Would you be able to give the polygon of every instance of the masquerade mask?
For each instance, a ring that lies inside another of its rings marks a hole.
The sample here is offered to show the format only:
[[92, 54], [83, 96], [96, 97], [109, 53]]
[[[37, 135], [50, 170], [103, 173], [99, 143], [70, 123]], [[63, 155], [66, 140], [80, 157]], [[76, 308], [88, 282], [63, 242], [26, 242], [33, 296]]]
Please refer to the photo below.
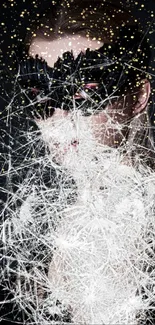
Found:
[[119, 41], [112, 45], [106, 44], [102, 46], [99, 50], [92, 51], [88, 48], [85, 54], [81, 52], [75, 60], [73, 53], [68, 51], [63, 54], [63, 57], [58, 59], [52, 68], [47, 65], [46, 61], [36, 55], [35, 59], [31, 57], [25, 59], [19, 60], [19, 73], [18, 82], [26, 91], [27, 98], [31, 101], [33, 108], [29, 108], [29, 112], [43, 116], [51, 116], [56, 108], [60, 108], [66, 110], [80, 109], [84, 115], [95, 114], [102, 110], [110, 103], [115, 100], [126, 90], [130, 83], [134, 82], [138, 72], [132, 68], [132, 62], [135, 69], [139, 62], [142, 67], [144, 60], [141, 49], [141, 34], [133, 27], [128, 27], [121, 28]]

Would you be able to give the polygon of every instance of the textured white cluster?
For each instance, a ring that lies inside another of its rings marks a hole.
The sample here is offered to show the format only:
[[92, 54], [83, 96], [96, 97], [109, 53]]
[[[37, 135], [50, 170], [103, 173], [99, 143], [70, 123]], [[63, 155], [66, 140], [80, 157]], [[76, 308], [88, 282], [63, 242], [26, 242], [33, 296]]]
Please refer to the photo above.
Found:
[[[138, 168], [133, 166], [128, 158], [129, 154], [124, 156], [124, 148], [112, 148], [102, 145], [93, 135], [92, 129], [86, 118], [84, 118], [78, 113], [71, 118], [53, 119], [37, 122], [41, 132], [40, 138], [48, 147], [50, 151], [40, 162], [45, 170], [47, 166], [55, 169], [56, 176], [48, 187], [43, 183], [40, 170], [39, 185], [33, 184], [33, 175], [26, 177], [12, 198], [13, 203], [20, 199], [21, 204], [10, 211], [10, 218], [3, 223], [2, 234], [3, 243], [12, 251], [12, 261], [18, 260], [18, 267], [16, 271], [9, 261], [7, 272], [16, 273], [16, 282], [11, 289], [20, 308], [29, 315], [28, 324], [65, 324], [64, 315], [69, 313], [72, 324], [107, 324], [138, 325], [138, 321], [149, 308], [154, 299], [154, 243], [155, 222], [154, 217], [155, 175], [150, 169], [143, 166], [143, 162], [139, 161]], [[73, 139], [78, 139], [78, 146], [70, 145]], [[68, 202], [68, 195], [73, 194], [74, 199]], [[69, 182], [72, 177], [76, 184]], [[61, 320], [54, 318], [57, 314]], [[68, 181], [69, 186], [65, 187]], [[49, 182], [51, 177], [49, 173]]]
[[143, 295], [137, 292], [149, 285], [153, 286], [154, 282], [150, 275], [143, 270], [151, 263], [147, 249], [152, 249], [148, 242], [153, 240], [153, 234], [148, 232], [154, 225], [154, 204], [155, 178], [141, 166], [141, 172], [135, 170], [132, 166], [128, 166], [123, 163], [121, 154], [116, 150], [101, 149], [95, 153], [97, 159], [92, 162], [88, 153], [84, 163], [80, 161], [75, 163], [76, 168], [74, 172], [78, 186], [78, 198], [76, 204], [65, 209], [56, 230], [53, 234], [56, 249], [49, 268], [49, 278], [51, 289], [51, 303], [57, 298], [67, 308], [71, 311], [73, 324], [137, 324], [136, 315], [149, 307], [149, 304], [153, 294], [151, 290], [147, 301], [143, 301]]

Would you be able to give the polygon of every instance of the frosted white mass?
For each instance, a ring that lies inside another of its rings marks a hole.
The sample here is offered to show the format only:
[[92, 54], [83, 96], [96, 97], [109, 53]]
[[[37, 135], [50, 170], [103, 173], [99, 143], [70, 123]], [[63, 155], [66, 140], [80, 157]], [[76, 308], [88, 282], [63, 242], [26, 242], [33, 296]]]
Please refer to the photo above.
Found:
[[[87, 180], [85, 177], [85, 171], [78, 174], [78, 182], [79, 186], [78, 199], [75, 205], [63, 211], [63, 216], [57, 226], [57, 230], [53, 234], [56, 249], [52, 259], [49, 271], [49, 276], [51, 288], [51, 302], [56, 298], [72, 311], [73, 319], [73, 323], [96, 324], [136, 324], [136, 313], [144, 308], [144, 303], [141, 296], [136, 293], [141, 285], [147, 284], [147, 276], [143, 270], [143, 263], [147, 261], [146, 250], [146, 243], [144, 235], [149, 225], [154, 223], [154, 215], [152, 212], [154, 202], [151, 203], [146, 191], [145, 185], [149, 182], [150, 175], [145, 176], [137, 171], [132, 167], [122, 165], [119, 161], [117, 151], [114, 158], [114, 152], [112, 152], [112, 161], [109, 155], [109, 168], [104, 169], [104, 165], [103, 160], [96, 162], [93, 167], [94, 175], [87, 164]], [[104, 160], [107, 153], [102, 153]], [[96, 170], [100, 179], [96, 178]], [[155, 189], [155, 179], [154, 181], [154, 191]]]
[[[48, 310], [52, 313], [51, 307], [57, 300], [61, 302], [59, 309], [61, 315], [64, 308], [70, 311], [73, 324], [137, 324], [136, 315], [147, 308], [147, 302], [143, 300], [143, 296], [140, 292], [141, 287], [147, 287], [147, 283], [154, 282], [150, 275], [144, 272], [144, 265], [150, 263], [150, 259], [146, 252], [148, 238], [152, 238], [149, 232], [154, 225], [154, 201], [149, 199], [155, 192], [155, 180], [153, 172], [139, 161], [139, 168], [134, 167], [129, 161], [125, 160], [121, 149], [114, 149], [97, 143], [92, 134], [91, 130], [78, 113], [77, 116], [77, 129], [73, 128], [73, 124], [68, 119], [55, 121], [48, 119], [48, 128], [43, 126], [45, 122], [38, 123], [44, 140], [50, 149], [50, 154], [49, 158], [52, 164], [53, 159], [61, 163], [62, 169], [67, 170], [77, 183], [77, 201], [61, 211], [61, 218], [56, 221], [56, 229], [51, 232], [51, 239], [54, 250], [49, 269], [48, 275], [50, 291], [48, 302]], [[76, 149], [71, 147], [64, 151], [65, 146], [70, 143], [72, 138], [79, 138], [79, 144]], [[56, 151], [54, 144], [56, 140], [59, 144]], [[63, 182], [59, 185], [63, 190]], [[153, 298], [151, 292], [149, 300]]]
[[[138, 325], [139, 320], [154, 300], [154, 264], [153, 255], [155, 224], [154, 210], [155, 188], [155, 173], [139, 159], [138, 163], [131, 162], [129, 148], [124, 147], [114, 148], [101, 144], [93, 135], [91, 125], [78, 113], [74, 113], [71, 119], [66, 117], [58, 120], [36, 121], [40, 130], [40, 143], [44, 143], [50, 150], [37, 162], [41, 166], [39, 179], [35, 176], [39, 183], [32, 186], [34, 176], [26, 176], [23, 183], [19, 185], [15, 196], [22, 203], [14, 209], [10, 210], [10, 221], [4, 222], [2, 232], [5, 245], [11, 248], [12, 260], [18, 259], [17, 281], [12, 290], [19, 305], [29, 316], [32, 320], [32, 324], [64, 324], [65, 321], [53, 320], [56, 313], [62, 320], [65, 313], [69, 313], [72, 324], [107, 324]], [[47, 167], [55, 170], [55, 178], [49, 173], [46, 178], [52, 182], [47, 187], [42, 176]], [[78, 139], [78, 145], [72, 146], [73, 139]], [[143, 299], [146, 292], [148, 299]], [[15, 197], [11, 198], [15, 203]]]

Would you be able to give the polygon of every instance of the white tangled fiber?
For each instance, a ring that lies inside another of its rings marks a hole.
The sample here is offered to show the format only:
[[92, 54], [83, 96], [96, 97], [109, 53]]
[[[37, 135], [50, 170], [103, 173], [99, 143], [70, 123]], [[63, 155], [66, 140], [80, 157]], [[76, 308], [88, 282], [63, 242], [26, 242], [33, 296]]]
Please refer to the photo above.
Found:
[[73, 323], [92, 324], [136, 324], [136, 314], [149, 308], [150, 298], [152, 301], [152, 289], [148, 301], [143, 301], [143, 294], [138, 293], [143, 287], [147, 289], [148, 283], [153, 287], [154, 280], [144, 271], [145, 265], [150, 265], [150, 259], [146, 249], [151, 249], [153, 234], [149, 232], [154, 223], [154, 177], [141, 166], [141, 172], [137, 171], [132, 167], [121, 163], [122, 156], [115, 150], [100, 148], [95, 161], [85, 159], [85, 166], [82, 161], [75, 162], [76, 168], [74, 172], [78, 186], [78, 198], [76, 204], [65, 209], [56, 230], [52, 235], [54, 239], [56, 249], [49, 268], [49, 277], [51, 289], [51, 302], [57, 299], [67, 308], [71, 310]]
[[[93, 137], [90, 126], [81, 115], [77, 114], [74, 118], [76, 129], [69, 118], [55, 120], [50, 117], [47, 121], [37, 122], [41, 132], [41, 138], [49, 148], [50, 152], [41, 161], [44, 167], [51, 166], [55, 169], [56, 175], [49, 188], [43, 183], [40, 170], [40, 184], [35, 186], [33, 174], [28, 175], [12, 197], [13, 204], [19, 199], [21, 203], [10, 210], [10, 218], [4, 222], [1, 233], [6, 252], [8, 274], [16, 274], [16, 280], [10, 289], [18, 306], [28, 315], [28, 324], [63, 324], [70, 321], [74, 324], [133, 324], [138, 325], [139, 321], [151, 307], [154, 300], [154, 240], [155, 222], [154, 218], [155, 174], [140, 161], [138, 168], [133, 166], [128, 158], [123, 155], [124, 148], [111, 148], [98, 143]], [[70, 146], [72, 139], [78, 137], [78, 147]], [[15, 260], [18, 262], [16, 267], [10, 263]], [[64, 313], [68, 313], [70, 320], [66, 320]], [[32, 134], [33, 142], [38, 135]], [[75, 180], [75, 184], [70, 182], [71, 177]], [[73, 199], [67, 200], [70, 194]]]

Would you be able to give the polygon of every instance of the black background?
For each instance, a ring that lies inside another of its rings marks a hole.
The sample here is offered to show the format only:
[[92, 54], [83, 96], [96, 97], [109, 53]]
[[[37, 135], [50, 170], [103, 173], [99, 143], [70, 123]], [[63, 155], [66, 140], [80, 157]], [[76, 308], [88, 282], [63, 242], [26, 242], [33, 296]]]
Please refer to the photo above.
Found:
[[[12, 73], [13, 75], [12, 68], [14, 54], [22, 43], [27, 31], [27, 29], [34, 20], [38, 19], [40, 14], [46, 10], [52, 5], [52, 1], [46, 0], [22, 0], [18, 1], [9, 0], [5, 1], [1, 1], [0, 4], [0, 112], [9, 104], [11, 100], [10, 87], [14, 87], [11, 83]], [[152, 55], [149, 68], [149, 72], [152, 77], [151, 83], [152, 87], [152, 94], [154, 94], [155, 86], [155, 24], [154, 20], [155, 8], [155, 0], [137, 0], [133, 1], [129, 0], [123, 0], [119, 3], [121, 6], [121, 3], [132, 12], [135, 17], [141, 24], [142, 29], [147, 35], [152, 51]], [[154, 105], [152, 105], [151, 117], [152, 125], [154, 125]], [[5, 322], [0, 320], [1, 324], [9, 325], [14, 324], [11, 320], [9, 322]], [[6, 307], [6, 311], [10, 309], [9, 303]], [[155, 99], [152, 96], [152, 101]]]

